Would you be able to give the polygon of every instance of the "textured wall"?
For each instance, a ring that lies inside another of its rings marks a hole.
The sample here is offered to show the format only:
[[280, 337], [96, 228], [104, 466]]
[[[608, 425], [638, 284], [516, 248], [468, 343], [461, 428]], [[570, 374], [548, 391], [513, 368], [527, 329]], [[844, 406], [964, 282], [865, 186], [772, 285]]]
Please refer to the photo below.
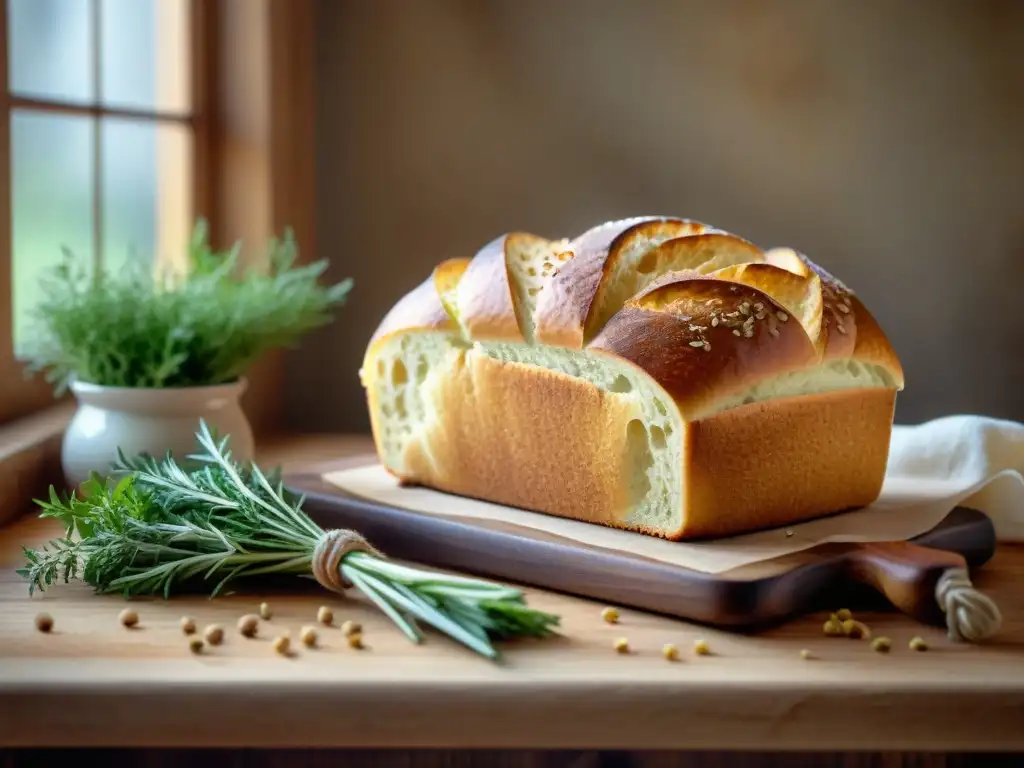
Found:
[[491, 2], [480, 0], [320, 0], [318, 47], [318, 255], [331, 258], [333, 275], [355, 277], [353, 299], [333, 327], [319, 334], [294, 356], [289, 403], [292, 424], [303, 429], [361, 429], [368, 423], [356, 373], [366, 340], [387, 308], [443, 258], [471, 253], [498, 233], [514, 228], [551, 236], [573, 235], [599, 220], [641, 213], [670, 213], [696, 218], [741, 234], [764, 246], [788, 244], [805, 251], [860, 293], [890, 334], [905, 363], [908, 384], [896, 418], [907, 423], [961, 410], [1024, 420], [1024, 155], [1024, 3], [828, 0], [689, 2], [582, 0]]

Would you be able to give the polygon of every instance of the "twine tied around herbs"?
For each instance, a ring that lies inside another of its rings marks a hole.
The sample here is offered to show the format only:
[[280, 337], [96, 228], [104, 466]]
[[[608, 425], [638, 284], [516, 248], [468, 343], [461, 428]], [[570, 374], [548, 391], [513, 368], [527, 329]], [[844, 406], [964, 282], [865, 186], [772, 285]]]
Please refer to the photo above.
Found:
[[1002, 615], [993, 600], [973, 587], [968, 571], [962, 568], [950, 568], [943, 573], [936, 585], [936, 600], [946, 617], [948, 636], [956, 641], [979, 642], [996, 634], [1002, 625]]
[[317, 582], [327, 589], [335, 592], [342, 593], [354, 585], [341, 574], [341, 563], [345, 556], [352, 552], [365, 552], [374, 556], [383, 558], [382, 554], [371, 545], [357, 532], [345, 529], [332, 529], [324, 532], [317, 542], [312, 555], [312, 573]]

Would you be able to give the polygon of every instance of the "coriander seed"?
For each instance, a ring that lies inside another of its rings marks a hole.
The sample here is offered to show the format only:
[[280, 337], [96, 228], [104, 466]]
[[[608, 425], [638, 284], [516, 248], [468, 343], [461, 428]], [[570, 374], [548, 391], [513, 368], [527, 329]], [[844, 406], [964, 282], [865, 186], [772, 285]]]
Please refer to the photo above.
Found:
[[192, 637], [189, 641], [189, 648], [192, 653], [197, 655], [202, 653], [204, 649], [204, 642], [201, 638], [197, 637]]
[[211, 645], [218, 646], [223, 642], [224, 636], [224, 629], [220, 626], [215, 624], [207, 626], [204, 632], [205, 640]]
[[272, 617], [272, 611], [270, 605], [266, 602], [262, 602], [259, 607], [259, 615], [262, 619], [266, 620], [270, 620]]
[[290, 639], [288, 635], [284, 634], [275, 638], [272, 645], [274, 651], [281, 655], [288, 655], [290, 651]]
[[630, 649], [628, 641], [625, 637], [617, 638], [614, 644], [614, 648], [618, 653], [623, 654], [628, 653]]
[[694, 644], [694, 652], [696, 655], [705, 656], [710, 655], [710, 649], [708, 643], [703, 639], [697, 639]]
[[845, 632], [844, 631], [843, 623], [833, 614], [832, 618], [826, 621], [823, 626], [823, 631], [826, 636], [835, 637], [844, 636]]
[[848, 619], [842, 622], [843, 633], [848, 637], [855, 639], [870, 639], [871, 635], [870, 629], [863, 623], [852, 619]]
[[333, 612], [331, 608], [327, 606], [320, 606], [317, 613], [317, 618], [318, 622], [324, 625], [331, 625], [333, 622]]
[[119, 615], [119, 620], [122, 625], [128, 628], [135, 627], [139, 621], [139, 615], [134, 609], [124, 609]]
[[34, 621], [37, 630], [44, 633], [48, 633], [52, 630], [54, 623], [54, 619], [47, 613], [43, 612], [36, 615]]
[[362, 634], [362, 626], [357, 622], [348, 620], [343, 623], [341, 628], [343, 633], [346, 637], [356, 634]]
[[180, 620], [180, 624], [182, 632], [187, 635], [192, 635], [196, 630], [196, 625], [194, 621], [191, 617], [182, 617]]
[[620, 616], [619, 611], [613, 607], [605, 607], [601, 613], [601, 617], [606, 623], [613, 624], [618, 623]]
[[928, 645], [926, 641], [922, 638], [918, 636], [914, 636], [909, 642], [909, 649], [916, 651], [925, 651], [928, 649]]
[[317, 643], [317, 633], [314, 627], [310, 626], [307, 626], [302, 629], [300, 637], [303, 644], [308, 647], [315, 647]]
[[256, 636], [258, 632], [259, 622], [259, 617], [249, 614], [241, 617], [238, 622], [238, 629], [241, 634], [248, 638], [252, 638]]
[[891, 647], [891, 640], [887, 637], [881, 636], [874, 639], [871, 644], [872, 650], [882, 653], [888, 653]]
[[665, 659], [671, 661], [675, 661], [679, 659], [679, 650], [677, 646], [671, 642], [663, 646], [662, 653]]
[[808, 649], [802, 649], [799, 653], [800, 657], [805, 660], [809, 660], [813, 658], [812, 652]]
[[353, 632], [347, 636], [347, 641], [349, 646], [354, 649], [359, 649], [363, 648], [362, 636], [362, 632]]

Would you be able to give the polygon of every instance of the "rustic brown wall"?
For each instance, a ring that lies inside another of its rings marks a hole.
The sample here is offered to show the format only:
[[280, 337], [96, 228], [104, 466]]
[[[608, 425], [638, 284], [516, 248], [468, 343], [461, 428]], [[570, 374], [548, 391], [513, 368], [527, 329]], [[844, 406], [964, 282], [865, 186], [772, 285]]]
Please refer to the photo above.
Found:
[[908, 385], [897, 412], [904, 423], [962, 410], [1024, 420], [1024, 134], [1024, 3], [909, 0], [649, 1], [321, 0], [318, 9], [318, 249], [333, 261], [333, 276], [353, 275], [356, 291], [336, 323], [297, 352], [290, 382], [290, 421], [302, 429], [360, 429], [368, 423], [356, 373], [367, 337], [388, 307], [444, 257], [470, 254], [499, 232], [518, 227], [549, 236], [571, 235], [602, 219], [643, 213], [678, 213], [738, 232], [764, 246], [788, 244], [807, 252], [861, 293], [890, 333], [905, 363]]

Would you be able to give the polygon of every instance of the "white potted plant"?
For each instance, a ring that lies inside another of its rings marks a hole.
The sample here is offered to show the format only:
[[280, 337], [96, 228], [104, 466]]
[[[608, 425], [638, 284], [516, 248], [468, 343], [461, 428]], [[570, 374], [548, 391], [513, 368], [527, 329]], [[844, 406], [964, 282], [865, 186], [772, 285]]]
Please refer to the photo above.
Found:
[[350, 278], [330, 287], [319, 283], [326, 261], [295, 267], [296, 245], [291, 232], [271, 243], [267, 270], [240, 270], [238, 244], [226, 252], [214, 252], [208, 244], [206, 223], [201, 220], [193, 231], [185, 273], [156, 275], [146, 264], [113, 273], [93, 274], [66, 249], [63, 262], [43, 277], [44, 299], [33, 308], [28, 372], [43, 372], [59, 396], [70, 388], [78, 407], [62, 441], [62, 463], [67, 485], [77, 488], [93, 472], [108, 474], [120, 448], [128, 455], [145, 454], [184, 460], [193, 450], [201, 419], [221, 436], [230, 436], [233, 453], [241, 463], [253, 459], [253, 433], [239, 401], [247, 386], [245, 373], [260, 356], [271, 349], [292, 346], [303, 334], [330, 321], [330, 310], [343, 304], [353, 284]]

